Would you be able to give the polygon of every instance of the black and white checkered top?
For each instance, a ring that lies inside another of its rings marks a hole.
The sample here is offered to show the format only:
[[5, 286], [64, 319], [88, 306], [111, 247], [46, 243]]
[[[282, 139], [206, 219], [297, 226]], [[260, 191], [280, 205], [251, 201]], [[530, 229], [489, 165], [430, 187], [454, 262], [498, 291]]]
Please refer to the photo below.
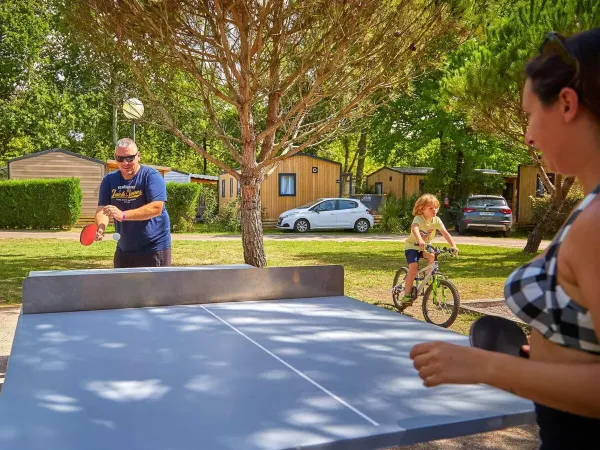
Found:
[[507, 305], [520, 319], [529, 324], [549, 340], [563, 346], [588, 352], [600, 354], [600, 344], [594, 330], [592, 318], [588, 310], [574, 302], [557, 283], [557, 259], [559, 248], [574, 222], [582, 211], [600, 192], [600, 184], [593, 192], [586, 196], [559, 232], [542, 257], [538, 258], [514, 271], [509, 277], [505, 285], [504, 292]]

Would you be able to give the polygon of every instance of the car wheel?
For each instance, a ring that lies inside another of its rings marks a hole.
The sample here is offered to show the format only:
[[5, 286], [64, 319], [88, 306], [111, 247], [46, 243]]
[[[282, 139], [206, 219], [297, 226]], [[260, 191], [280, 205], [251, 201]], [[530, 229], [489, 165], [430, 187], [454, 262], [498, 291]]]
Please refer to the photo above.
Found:
[[503, 236], [507, 238], [510, 237], [511, 233], [511, 229], [510, 228], [504, 231], [503, 232]]
[[370, 226], [369, 222], [365, 219], [359, 219], [355, 224], [355, 228], [354, 226], [355, 231], [361, 233], [365, 233], [369, 231]]
[[460, 223], [458, 227], [458, 234], [462, 236], [465, 235], [466, 231], [465, 227], [463, 223]]
[[296, 231], [302, 233], [309, 231], [310, 227], [310, 226], [309, 222], [305, 219], [300, 219], [295, 222], [294, 229]]

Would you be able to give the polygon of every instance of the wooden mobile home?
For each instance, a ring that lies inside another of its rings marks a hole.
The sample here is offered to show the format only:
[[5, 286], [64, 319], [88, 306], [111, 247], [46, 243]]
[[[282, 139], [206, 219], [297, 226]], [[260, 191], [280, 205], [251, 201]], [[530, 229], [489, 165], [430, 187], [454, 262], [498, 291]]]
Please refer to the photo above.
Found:
[[391, 195], [398, 199], [410, 197], [413, 195], [422, 193], [425, 176], [433, 169], [429, 167], [383, 167], [367, 176], [367, 186], [370, 192], [380, 195]]
[[[299, 153], [285, 160], [277, 166], [273, 172], [268, 175], [261, 185], [261, 202], [267, 220], [275, 220], [283, 212], [319, 198], [330, 197], [340, 197], [342, 193], [342, 167], [341, 163], [311, 155], [303, 153]], [[218, 177], [219, 207], [240, 195], [241, 188], [239, 183], [230, 173], [222, 172]]]

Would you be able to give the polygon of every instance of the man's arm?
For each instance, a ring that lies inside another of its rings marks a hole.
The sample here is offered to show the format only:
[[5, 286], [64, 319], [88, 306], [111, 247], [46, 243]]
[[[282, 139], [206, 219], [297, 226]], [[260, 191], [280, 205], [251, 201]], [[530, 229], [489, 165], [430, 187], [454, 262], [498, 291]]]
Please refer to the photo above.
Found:
[[95, 216], [95, 222], [98, 228], [96, 235], [96, 240], [101, 240], [104, 236], [106, 227], [109, 222], [109, 217], [103, 212], [104, 206], [98, 206]]
[[95, 216], [95, 222], [98, 228], [96, 236], [96, 240], [100, 240], [104, 237], [105, 229], [109, 222], [109, 218], [103, 211], [106, 206], [110, 204], [110, 188], [109, 183], [106, 177], [102, 181], [99, 190], [99, 194], [98, 205]]
[[103, 213], [117, 221], [141, 221], [148, 220], [161, 215], [164, 207], [164, 201], [154, 201], [135, 209], [125, 211], [125, 212], [116, 207], [111, 205], [104, 207]]

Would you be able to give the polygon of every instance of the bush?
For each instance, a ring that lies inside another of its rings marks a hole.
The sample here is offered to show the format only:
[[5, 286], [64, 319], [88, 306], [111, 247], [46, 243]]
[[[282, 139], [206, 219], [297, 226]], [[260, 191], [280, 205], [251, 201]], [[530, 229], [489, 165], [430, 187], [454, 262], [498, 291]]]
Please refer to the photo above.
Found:
[[226, 231], [239, 232], [241, 229], [241, 198], [236, 197], [225, 203], [223, 203], [219, 209], [218, 214], [211, 219], [209, 223], [217, 225], [219, 229]]
[[54, 179], [37, 179], [0, 181], [0, 229], [44, 229], [69, 228], [78, 222], [81, 212], [83, 196], [79, 178], [58, 178]]
[[204, 209], [202, 215], [202, 220], [207, 223], [211, 223], [214, 219], [218, 213], [219, 202], [218, 201], [218, 190], [217, 186], [207, 185], [201, 185], [200, 196], [200, 203], [204, 203]]
[[186, 232], [192, 230], [195, 222], [196, 214], [200, 193], [200, 185], [193, 183], [184, 183], [166, 182], [168, 200], [166, 204], [170, 219], [172, 232]]
[[[543, 236], [546, 239], [552, 239], [578, 204], [584, 197], [583, 188], [578, 184], [574, 184], [570, 190], [558, 214], [552, 216]], [[529, 197], [532, 199], [533, 217], [533, 223], [539, 223], [549, 207], [552, 199], [549, 194], [546, 194], [542, 197]]]
[[412, 210], [418, 196], [415, 195], [405, 199], [397, 199], [391, 195], [387, 197], [385, 202], [381, 209], [381, 227], [384, 231], [396, 233], [409, 233], [413, 219]]

